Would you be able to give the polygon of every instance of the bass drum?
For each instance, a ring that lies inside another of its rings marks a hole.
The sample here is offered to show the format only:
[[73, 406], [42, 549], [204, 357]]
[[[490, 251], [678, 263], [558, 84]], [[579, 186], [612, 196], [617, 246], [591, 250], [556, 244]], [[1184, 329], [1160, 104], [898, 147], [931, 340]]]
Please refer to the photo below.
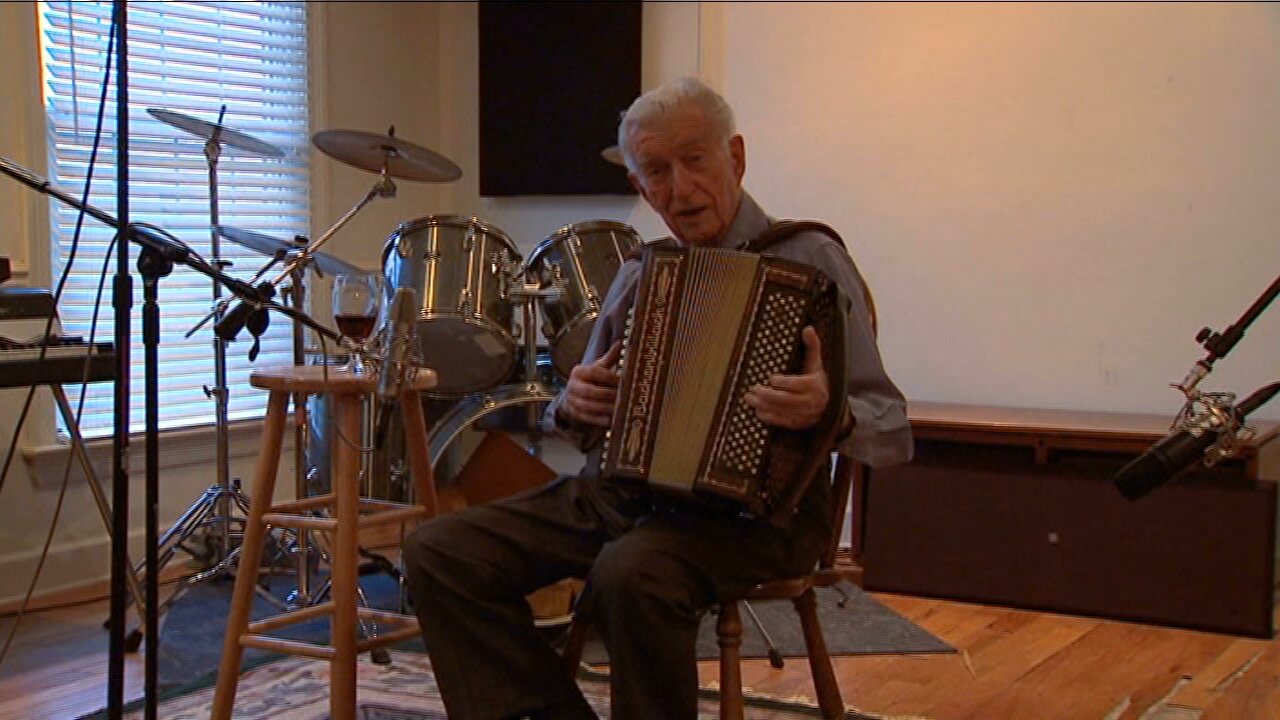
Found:
[[[517, 368], [509, 378], [509, 382], [490, 391], [460, 399], [433, 397], [423, 392], [422, 401], [429, 429], [430, 458], [439, 485], [448, 485], [460, 470], [463, 441], [453, 446], [454, 453], [446, 450], [468, 430], [526, 433], [536, 424], [545, 406], [563, 387], [555, 378], [549, 354], [539, 350], [535, 361], [536, 375], [532, 380], [524, 377], [524, 348], [519, 348]], [[332, 452], [337, 443], [350, 441], [371, 450], [361, 456], [362, 494], [376, 499], [411, 503], [413, 488], [403, 423], [399, 412], [392, 413], [379, 447], [373, 447], [372, 406], [367, 398], [362, 407], [362, 438], [338, 438], [333, 405], [328, 394], [308, 395], [304, 456], [306, 463], [306, 493], [311, 496], [330, 492]], [[334, 356], [331, 361], [345, 361], [345, 356]]]
[[521, 258], [514, 243], [503, 231], [476, 218], [432, 214], [400, 225], [387, 241], [383, 253], [383, 266], [389, 293], [404, 287], [415, 290], [422, 304], [417, 329], [424, 363], [438, 373], [438, 381], [432, 395], [457, 396], [493, 388], [511, 374], [516, 358], [512, 327], [513, 306], [508, 299], [508, 287]]
[[543, 334], [551, 342], [553, 366], [560, 375], [567, 378], [573, 367], [581, 361], [601, 306], [617, 272], [631, 250], [642, 242], [639, 234], [629, 225], [607, 220], [594, 220], [564, 226], [542, 241], [530, 255], [526, 267], [526, 273], [543, 288], [556, 287], [562, 289], [562, 295], [543, 304]]
[[[362, 403], [361, 437], [345, 438], [338, 436], [334, 405], [329, 394], [314, 394], [307, 397], [307, 429], [304, 456], [306, 464], [306, 491], [309, 496], [329, 493], [332, 486], [332, 454], [338, 443], [351, 443], [357, 447], [370, 448], [373, 444], [373, 408], [368, 397]], [[396, 502], [410, 502], [412, 498], [412, 481], [403, 427], [399, 413], [393, 413], [381, 446], [361, 454], [360, 464], [362, 496]]]
[[[505, 385], [460, 401], [433, 423], [429, 452], [436, 479], [441, 512], [457, 511], [471, 504], [483, 502], [530, 489], [551, 480], [557, 473], [576, 472], [583, 463], [582, 454], [563, 441], [541, 438], [538, 443], [539, 457], [533, 457], [517, 440], [529, 430], [526, 417], [537, 417], [556, 394], [555, 388], [536, 381]], [[565, 579], [542, 588], [527, 596], [537, 626], [545, 628], [559, 628], [571, 622], [573, 604], [582, 587], [581, 580]]]

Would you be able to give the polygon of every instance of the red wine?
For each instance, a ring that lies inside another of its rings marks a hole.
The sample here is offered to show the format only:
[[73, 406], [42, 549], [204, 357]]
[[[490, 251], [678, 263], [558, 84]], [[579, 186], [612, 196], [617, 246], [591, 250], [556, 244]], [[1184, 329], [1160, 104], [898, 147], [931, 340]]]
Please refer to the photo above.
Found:
[[362, 342], [373, 331], [376, 321], [376, 315], [335, 315], [335, 321], [341, 334], [354, 340]]

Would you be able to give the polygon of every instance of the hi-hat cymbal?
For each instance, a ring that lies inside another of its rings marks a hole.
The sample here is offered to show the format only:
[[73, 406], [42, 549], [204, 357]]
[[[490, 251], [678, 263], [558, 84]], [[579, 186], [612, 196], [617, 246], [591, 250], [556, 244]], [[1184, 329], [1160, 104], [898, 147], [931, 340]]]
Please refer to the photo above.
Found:
[[356, 130], [329, 130], [318, 132], [312, 137], [313, 144], [327, 155], [341, 162], [370, 172], [381, 173], [385, 164], [388, 176], [400, 179], [430, 182], [449, 182], [458, 180], [462, 175], [461, 169], [450, 160], [435, 152], [415, 144], [396, 138], [392, 127], [387, 136]]
[[284, 157], [285, 153], [282, 149], [224, 125], [221, 125], [172, 111], [155, 108], [148, 108], [147, 112], [160, 121], [204, 139], [211, 139], [217, 130], [219, 141], [226, 146], [267, 157]]
[[[305, 243], [282, 239], [256, 232], [219, 224], [216, 228], [219, 235], [237, 244], [273, 258], [280, 251], [299, 251], [305, 247]], [[367, 271], [331, 255], [318, 251], [311, 254], [311, 259], [317, 269], [323, 274], [367, 274]]]
[[618, 145], [611, 145], [601, 150], [600, 154], [603, 159], [611, 163], [619, 166], [626, 167], [623, 153]]

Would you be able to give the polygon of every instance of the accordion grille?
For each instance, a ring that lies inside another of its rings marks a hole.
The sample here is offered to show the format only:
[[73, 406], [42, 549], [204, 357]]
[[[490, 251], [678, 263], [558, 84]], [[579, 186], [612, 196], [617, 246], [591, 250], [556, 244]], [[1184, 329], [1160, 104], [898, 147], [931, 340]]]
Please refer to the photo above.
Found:
[[650, 481], [690, 490], [697, 478], [705, 447], [692, 439], [709, 437], [722, 384], [711, 379], [729, 377], [744, 312], [753, 298], [759, 255], [728, 251], [706, 251], [690, 254], [682, 307], [674, 334], [669, 375], [663, 395], [661, 417], [655, 444], [662, 451], [653, 453]]

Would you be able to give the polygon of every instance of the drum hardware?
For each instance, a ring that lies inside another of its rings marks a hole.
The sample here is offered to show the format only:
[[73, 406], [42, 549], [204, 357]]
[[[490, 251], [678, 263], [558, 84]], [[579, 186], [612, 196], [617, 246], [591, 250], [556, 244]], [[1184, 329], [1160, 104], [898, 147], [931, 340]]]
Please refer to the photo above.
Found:
[[[295, 609], [320, 603], [327, 596], [329, 588], [327, 579], [318, 589], [312, 589], [312, 574], [317, 566], [329, 559], [322, 546], [315, 542], [308, 529], [286, 531], [284, 540], [292, 540], [283, 549], [294, 557], [296, 584], [281, 602], [273, 598], [273, 602], [287, 609]], [[312, 465], [310, 456], [313, 416], [307, 397], [296, 395], [293, 399], [295, 444], [294, 454], [295, 491], [298, 498], [311, 496], [318, 469]], [[303, 250], [304, 243], [285, 241], [257, 233], [224, 227], [224, 237], [260, 252], [271, 252], [276, 261], [287, 262]], [[306, 313], [305, 271], [300, 267], [293, 271], [290, 282], [281, 289], [285, 302], [301, 313]], [[339, 274], [346, 272], [361, 273], [366, 271], [321, 251], [312, 255], [315, 270]], [[307, 365], [305, 325], [295, 319], [292, 328], [292, 343], [295, 365]], [[372, 431], [365, 422], [358, 443], [362, 450], [367, 450], [371, 443]], [[377, 625], [361, 622], [362, 631], [369, 637], [377, 637]], [[362, 476], [367, 484], [369, 475], [367, 458], [362, 456]], [[388, 657], [383, 649], [374, 653], [375, 662], [385, 663]], [[377, 565], [380, 569], [391, 563], [380, 556], [373, 556], [381, 560]], [[368, 606], [362, 593], [358, 602]], [[323, 448], [327, 453], [332, 447], [326, 443]], [[324, 396], [309, 396], [314, 400]]]
[[[429, 182], [447, 182], [461, 178], [461, 170], [449, 160], [427, 149], [394, 137], [394, 125], [386, 136], [350, 130], [333, 130], [317, 132], [312, 138], [313, 144], [327, 155], [346, 164], [378, 174], [378, 178], [362, 198], [315, 240], [301, 250], [263, 289], [269, 292], [281, 284], [295, 269], [304, 267], [311, 263], [313, 255], [370, 202], [379, 197], [394, 198], [398, 191], [393, 178]], [[226, 310], [231, 300], [222, 301], [215, 310], [203, 319], [187, 333], [187, 337]]]
[[[253, 250], [273, 259], [275, 263], [287, 262], [292, 256], [306, 247], [307, 239], [302, 236], [287, 240], [261, 233], [225, 225], [219, 225], [216, 229], [220, 236], [246, 248]], [[358, 274], [365, 270], [327, 253], [314, 251], [311, 256], [313, 266], [319, 275]], [[273, 264], [267, 264], [268, 269]]]
[[[257, 233], [222, 226], [218, 221], [215, 203], [211, 227], [216, 258], [218, 237], [222, 236], [271, 256], [271, 260], [254, 275], [255, 280], [265, 276], [270, 269], [280, 263], [285, 265], [270, 281], [259, 287], [260, 297], [269, 298], [274, 288], [291, 279], [292, 316], [295, 321], [295, 363], [302, 363], [299, 321], [306, 316], [302, 301], [302, 277], [307, 265], [314, 265], [318, 273], [329, 272], [337, 274], [351, 270], [362, 271], [318, 250], [368, 204], [378, 197], [393, 198], [398, 191], [392, 178], [427, 179], [417, 166], [424, 163], [422, 154], [410, 150], [410, 143], [389, 139], [377, 148], [378, 161], [372, 164], [364, 154], [357, 166], [378, 172], [378, 177], [364, 196], [317, 239], [309, 244], [290, 243]], [[292, 602], [304, 602], [309, 599], [310, 542], [304, 536], [296, 539], [299, 587], [290, 597]], [[346, 135], [336, 133], [320, 133], [313, 140], [319, 149], [344, 162], [350, 162], [349, 149], [340, 142], [334, 147], [328, 143], [332, 140], [344, 141]], [[221, 320], [234, 298], [221, 299], [215, 296], [215, 309], [187, 333], [188, 338], [210, 320]], [[225, 559], [210, 572], [224, 570], [233, 556], [225, 551], [230, 546], [229, 531], [224, 533], [222, 548]], [[300, 435], [306, 432], [305, 403], [295, 403], [301, 423], [294, 431]], [[207, 152], [211, 165], [211, 197], [216, 198], [216, 175], [212, 169], [217, 157], [216, 150]], [[238, 146], [252, 146], [252, 139], [237, 133], [233, 137]], [[305, 486], [305, 470], [299, 468], [295, 482]], [[354, 352], [364, 352], [364, 348], [357, 348], [339, 339], [339, 343]], [[243, 513], [248, 513], [247, 503], [243, 497], [236, 501]], [[210, 133], [215, 144], [220, 133], [221, 124]], [[193, 577], [192, 582], [203, 580], [207, 572]], [[190, 121], [181, 119], [182, 127], [194, 124]], [[153, 114], [163, 121], [169, 116]], [[225, 392], [219, 394], [225, 406]], [[195, 127], [204, 129], [196, 120]], [[219, 337], [218, 344], [226, 343]]]
[[[306, 452], [309, 433], [309, 419], [305, 394], [297, 393], [292, 397], [294, 426], [294, 469], [296, 497], [305, 497], [308, 473], [306, 462]], [[296, 530], [293, 534], [294, 543], [292, 549], [296, 564], [296, 586], [285, 598], [285, 608], [299, 607], [311, 601], [310, 577], [313, 555], [309, 533], [305, 530]], [[305, 312], [306, 302], [306, 290], [302, 271], [296, 270], [293, 275], [290, 284], [283, 289], [284, 301], [300, 312]], [[305, 327], [295, 320], [292, 324], [292, 347], [295, 365], [306, 364]], [[285, 250], [277, 250], [273, 255], [284, 254]]]

